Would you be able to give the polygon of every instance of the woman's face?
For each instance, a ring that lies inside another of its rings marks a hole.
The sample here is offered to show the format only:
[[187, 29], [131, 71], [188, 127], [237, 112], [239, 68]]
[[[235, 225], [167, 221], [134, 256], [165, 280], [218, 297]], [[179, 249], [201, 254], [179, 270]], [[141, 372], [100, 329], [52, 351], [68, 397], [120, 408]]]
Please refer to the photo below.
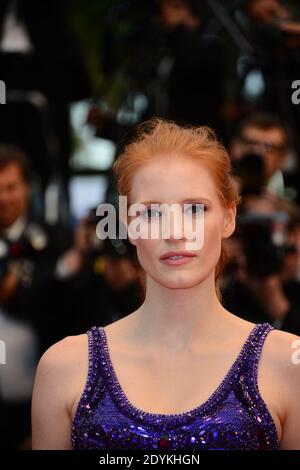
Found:
[[[136, 245], [139, 262], [149, 277], [158, 283], [169, 288], [190, 288], [204, 281], [208, 276], [212, 275], [220, 257], [222, 238], [226, 238], [233, 233], [235, 226], [235, 207], [226, 209], [221, 204], [213, 178], [204, 165], [187, 158], [157, 158], [136, 171], [133, 179], [131, 197], [131, 204], [142, 203], [149, 209], [138, 220], [142, 220], [143, 232], [152, 225], [160, 226], [159, 237], [155, 239], [150, 237], [146, 239], [141, 238], [133, 239], [129, 236], [131, 242]], [[201, 218], [204, 223], [203, 233], [204, 241], [202, 248], [199, 244], [195, 249], [190, 249], [193, 245], [192, 240], [187, 238], [182, 221], [192, 220], [190, 227], [196, 228], [196, 218]], [[169, 207], [174, 203], [178, 204], [183, 216], [181, 221], [172, 215], [169, 217], [170, 224], [166, 233], [162, 228], [161, 219], [163, 211], [155, 210], [150, 211], [151, 202]], [[159, 259], [169, 251], [175, 252], [182, 251], [188, 251], [194, 255], [185, 259], [181, 265], [173, 261]], [[204, 205], [204, 212], [198, 207], [196, 203]]]

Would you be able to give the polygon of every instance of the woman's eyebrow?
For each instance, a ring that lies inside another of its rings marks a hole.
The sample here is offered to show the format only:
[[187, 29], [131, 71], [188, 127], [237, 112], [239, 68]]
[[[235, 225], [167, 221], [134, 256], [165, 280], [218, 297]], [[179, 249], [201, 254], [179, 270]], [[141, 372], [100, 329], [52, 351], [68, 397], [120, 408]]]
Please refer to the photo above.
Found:
[[[209, 203], [213, 202], [209, 199], [204, 197], [198, 196], [200, 197], [196, 198], [185, 199], [178, 202], [176, 203], [182, 204], [186, 203], [197, 202], [204, 201]], [[147, 200], [149, 201], [145, 201], [138, 203], [141, 204], [145, 205], [152, 204], [166, 204], [164, 203], [159, 201], [151, 200]]]

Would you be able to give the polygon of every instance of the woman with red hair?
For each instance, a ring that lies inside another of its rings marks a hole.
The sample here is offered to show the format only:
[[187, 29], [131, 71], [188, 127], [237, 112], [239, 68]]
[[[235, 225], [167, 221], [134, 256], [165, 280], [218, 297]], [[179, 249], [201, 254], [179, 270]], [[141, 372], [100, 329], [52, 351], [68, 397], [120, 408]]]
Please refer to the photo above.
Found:
[[[33, 449], [192, 449], [300, 449], [300, 411], [299, 404], [300, 372], [295, 349], [300, 343], [299, 337], [276, 330], [268, 323], [254, 324], [237, 317], [223, 307], [218, 286], [218, 280], [224, 259], [222, 240], [229, 237], [235, 230], [236, 208], [240, 198], [232, 175], [229, 156], [211, 129], [204, 127], [181, 127], [171, 122], [155, 119], [141, 127], [137, 136], [124, 150], [114, 164], [119, 194], [127, 197], [130, 207], [137, 205], [142, 208], [139, 221], [142, 229], [158, 229], [158, 237], [133, 236], [131, 223], [137, 218], [129, 211], [123, 221], [127, 226], [129, 239], [136, 247], [138, 259], [144, 271], [145, 300], [139, 308], [127, 316], [104, 327], [93, 326], [86, 334], [66, 338], [52, 346], [41, 359], [37, 371], [33, 397]], [[165, 210], [175, 204], [182, 216], [180, 223]], [[167, 212], [169, 224], [166, 233], [162, 222]], [[196, 230], [188, 232], [181, 227], [187, 222]], [[204, 239], [193, 244], [200, 230]]]

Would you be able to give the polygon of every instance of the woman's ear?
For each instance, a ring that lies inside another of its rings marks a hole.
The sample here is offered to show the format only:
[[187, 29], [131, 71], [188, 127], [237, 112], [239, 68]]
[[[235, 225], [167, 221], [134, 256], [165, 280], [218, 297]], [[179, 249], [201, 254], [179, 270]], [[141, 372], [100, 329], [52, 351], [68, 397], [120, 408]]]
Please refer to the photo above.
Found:
[[229, 237], [234, 233], [236, 225], [236, 215], [237, 209], [235, 204], [233, 204], [229, 206], [229, 207], [225, 209], [225, 213], [223, 231], [222, 237], [224, 238], [228, 238]]
[[136, 239], [130, 237], [130, 233], [128, 231], [128, 239], [131, 244], [135, 246], [136, 246]]

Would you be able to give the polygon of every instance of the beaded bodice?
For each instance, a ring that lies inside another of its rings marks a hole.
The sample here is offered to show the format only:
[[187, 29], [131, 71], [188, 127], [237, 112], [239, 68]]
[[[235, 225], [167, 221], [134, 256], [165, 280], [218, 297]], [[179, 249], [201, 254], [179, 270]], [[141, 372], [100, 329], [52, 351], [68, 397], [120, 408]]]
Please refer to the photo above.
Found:
[[103, 327], [93, 327], [87, 332], [89, 345], [89, 364], [88, 377], [72, 423], [72, 444], [74, 449], [169, 449], [175, 450], [188, 449], [194, 450], [209, 449], [279, 449], [279, 444], [275, 424], [271, 415], [258, 389], [257, 376], [260, 355], [266, 336], [274, 328], [266, 323], [255, 325], [235, 361], [218, 387], [206, 401], [192, 410], [177, 414], [154, 414], [139, 409], [130, 403], [119, 382], [112, 364], [108, 347], [106, 333]]

